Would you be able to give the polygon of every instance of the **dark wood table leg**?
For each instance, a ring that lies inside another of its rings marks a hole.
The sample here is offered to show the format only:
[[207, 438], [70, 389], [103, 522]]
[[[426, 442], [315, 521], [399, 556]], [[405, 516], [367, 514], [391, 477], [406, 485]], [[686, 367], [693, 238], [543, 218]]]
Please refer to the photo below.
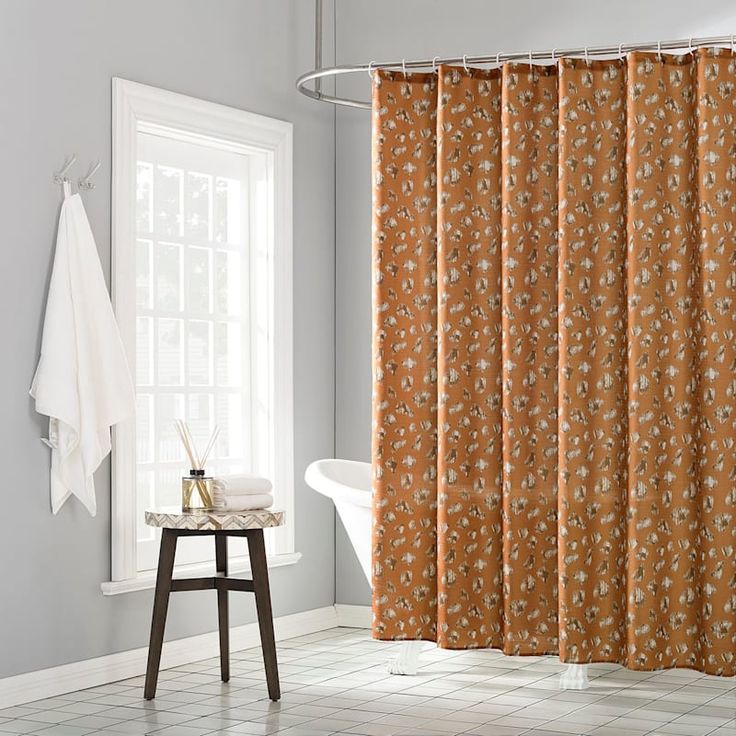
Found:
[[263, 530], [259, 529], [248, 530], [247, 535], [253, 582], [258, 618], [261, 642], [269, 696], [272, 701], [278, 701], [280, 697], [280, 690], [269, 585]]
[[177, 534], [175, 530], [163, 529], [162, 532], [153, 610], [144, 693], [145, 700], [150, 700], [155, 697], [170, 592], [176, 550]]
[[[230, 680], [229, 656], [229, 614], [228, 591], [225, 587], [218, 587], [217, 592], [220, 659], [221, 679], [224, 683]], [[228, 577], [227, 535], [218, 532], [215, 536], [216, 560], [216, 568], [218, 575]]]

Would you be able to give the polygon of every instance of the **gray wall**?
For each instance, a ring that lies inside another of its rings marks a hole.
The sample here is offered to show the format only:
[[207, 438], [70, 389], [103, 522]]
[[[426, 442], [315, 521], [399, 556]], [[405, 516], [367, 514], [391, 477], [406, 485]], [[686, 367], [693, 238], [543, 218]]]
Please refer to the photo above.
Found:
[[[706, 3], [628, 0], [612, 3], [607, 0], [562, 0], [553, 4], [540, 0], [498, 4], [480, 0], [462, 0], [450, 3], [443, 0], [372, 0], [338, 0], [336, 24], [338, 64], [473, 53], [588, 45], [617, 44], [621, 42], [736, 33], [736, 11], [731, 0], [711, 0]], [[359, 460], [370, 459], [370, 337], [370, 115], [366, 112], [340, 108], [337, 119], [336, 242], [337, 291], [336, 296], [336, 456]], [[370, 602], [370, 592], [343, 530], [338, 521], [336, 563], [336, 601], [363, 605]], [[339, 93], [369, 99], [368, 75], [342, 77], [338, 84]]]
[[[103, 598], [99, 583], [110, 579], [110, 474], [108, 462], [97, 473], [98, 516], [93, 519], [72, 499], [55, 518], [50, 515], [48, 481], [49, 451], [38, 439], [46, 433], [46, 422], [35, 413], [27, 393], [38, 356], [41, 326], [61, 193], [50, 177], [71, 151], [79, 157], [75, 177], [93, 160], [103, 159], [95, 190], [83, 195], [105, 272], [110, 268], [110, 200], [111, 76], [118, 76], [294, 122], [294, 261], [296, 546], [304, 555], [298, 566], [276, 569], [271, 576], [275, 613], [281, 615], [334, 603], [334, 516], [331, 504], [303, 486], [303, 470], [310, 460], [331, 455], [334, 447], [334, 255], [334, 117], [331, 107], [315, 104], [294, 92], [294, 78], [313, 63], [313, 2], [286, 0], [0, 0], [0, 197], [3, 225], [0, 243], [0, 324], [3, 340], [0, 368], [0, 508], [0, 677], [143, 646], [147, 643], [152, 591]], [[179, 594], [172, 604], [167, 632], [171, 639], [215, 629], [216, 623], [214, 594]], [[255, 620], [249, 596], [232, 596], [234, 624]], [[332, 60], [332, 30], [328, 27], [326, 62]]]

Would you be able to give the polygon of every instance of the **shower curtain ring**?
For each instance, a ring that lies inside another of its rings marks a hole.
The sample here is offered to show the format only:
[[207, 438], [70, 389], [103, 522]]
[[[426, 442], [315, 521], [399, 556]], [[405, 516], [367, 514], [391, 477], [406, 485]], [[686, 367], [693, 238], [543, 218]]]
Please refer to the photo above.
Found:
[[368, 65], [368, 74], [371, 81], [373, 80], [374, 76], [373, 66], [375, 62], [374, 61], [370, 61]]
[[692, 56], [694, 52], [693, 43], [693, 38], [691, 37], [689, 38], [688, 47], [688, 53]]
[[403, 75], [406, 80], [407, 77], [406, 67], [406, 63], [405, 59], [402, 59], [402, 67]]
[[532, 52], [532, 50], [529, 50], [529, 67], [530, 71], [533, 71]]
[[589, 57], [588, 46], [584, 47], [584, 57], [586, 65], [588, 66], [590, 65], [590, 61]]
[[730, 42], [731, 50], [732, 53], [736, 53], [735, 42], [735, 37], [733, 33], [730, 38]]
[[551, 52], [551, 57], [553, 64], [556, 62], [556, 48], [553, 48]]
[[462, 58], [463, 60], [463, 65], [465, 72], [469, 74], [470, 73], [469, 69], [467, 65], [467, 56], [464, 54]]
[[436, 73], [437, 71], [437, 61], [438, 61], [440, 57], [438, 56], [434, 56], [432, 60], [432, 73]]
[[623, 44], [624, 43], [620, 43], [618, 47], [618, 55], [620, 60], [622, 60], [624, 59], [624, 55], [622, 50]]
[[501, 54], [501, 52], [497, 52], [496, 57], [496, 65], [500, 66], [501, 64], [500, 58]]
[[661, 44], [661, 40], [660, 39], [657, 43], [657, 56], [659, 61], [662, 62]]

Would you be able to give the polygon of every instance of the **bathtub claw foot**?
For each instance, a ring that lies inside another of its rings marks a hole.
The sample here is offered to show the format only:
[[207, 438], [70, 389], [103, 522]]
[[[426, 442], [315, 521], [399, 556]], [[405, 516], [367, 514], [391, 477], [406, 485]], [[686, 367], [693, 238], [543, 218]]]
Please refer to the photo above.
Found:
[[386, 667], [387, 672], [392, 675], [416, 675], [416, 667], [411, 668], [402, 663], [401, 659], [398, 657], [392, 659], [387, 662]]
[[585, 664], [581, 665], [577, 664], [568, 664], [566, 668], [560, 675], [560, 689], [581, 690], [588, 689], [590, 685], [587, 672], [588, 668]]
[[414, 675], [417, 673], [419, 658], [422, 646], [422, 641], [407, 641], [402, 644], [398, 656], [388, 661], [386, 666], [388, 674], [397, 675]]

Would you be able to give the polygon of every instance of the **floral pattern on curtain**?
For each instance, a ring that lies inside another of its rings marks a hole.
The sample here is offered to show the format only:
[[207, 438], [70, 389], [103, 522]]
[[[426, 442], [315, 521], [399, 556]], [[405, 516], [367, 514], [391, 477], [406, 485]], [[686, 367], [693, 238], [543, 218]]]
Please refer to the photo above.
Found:
[[381, 639], [428, 639], [448, 648], [494, 647], [510, 654], [558, 654], [565, 662], [618, 662], [636, 670], [687, 667], [718, 675], [736, 675], [736, 59], [727, 50], [705, 49], [681, 57], [634, 52], [624, 60], [564, 60], [550, 67], [511, 63], [494, 70], [440, 67], [438, 75], [377, 71], [373, 86], [374, 476], [373, 580], [374, 636]]

